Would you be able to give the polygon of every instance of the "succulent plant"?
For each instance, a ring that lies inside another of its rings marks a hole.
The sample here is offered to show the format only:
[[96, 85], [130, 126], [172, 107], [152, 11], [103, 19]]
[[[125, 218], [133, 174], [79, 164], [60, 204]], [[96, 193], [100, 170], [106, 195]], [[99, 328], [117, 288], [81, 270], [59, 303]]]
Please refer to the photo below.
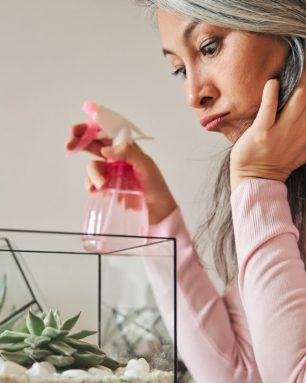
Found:
[[81, 339], [96, 333], [96, 331], [83, 330], [73, 334], [69, 334], [76, 323], [81, 313], [78, 314], [62, 322], [58, 310], [52, 310], [39, 316], [35, 315], [30, 309], [26, 318], [26, 324], [25, 331], [21, 332], [6, 330], [0, 335], [0, 353], [3, 358], [7, 360], [13, 361], [26, 367], [31, 366], [34, 362], [46, 361], [52, 364], [59, 369], [74, 368], [88, 368], [93, 366], [100, 365], [107, 367], [113, 370], [121, 366], [118, 362], [108, 357], [98, 346], [86, 342]]

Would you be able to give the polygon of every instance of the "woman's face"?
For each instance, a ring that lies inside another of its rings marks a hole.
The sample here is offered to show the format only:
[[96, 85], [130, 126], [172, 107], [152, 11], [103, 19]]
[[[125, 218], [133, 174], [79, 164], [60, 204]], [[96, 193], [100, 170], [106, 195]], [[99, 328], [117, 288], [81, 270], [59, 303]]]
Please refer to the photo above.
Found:
[[200, 123], [210, 131], [217, 131], [225, 135], [228, 140], [234, 143], [240, 136], [252, 123], [260, 106], [263, 88], [267, 81], [280, 75], [289, 50], [287, 43], [277, 37], [261, 34], [250, 33], [218, 27], [204, 23], [196, 23], [192, 19], [177, 15], [166, 10], [158, 9], [157, 14], [157, 20], [165, 56], [173, 67], [175, 73], [183, 77], [185, 91], [187, 102], [199, 118]]

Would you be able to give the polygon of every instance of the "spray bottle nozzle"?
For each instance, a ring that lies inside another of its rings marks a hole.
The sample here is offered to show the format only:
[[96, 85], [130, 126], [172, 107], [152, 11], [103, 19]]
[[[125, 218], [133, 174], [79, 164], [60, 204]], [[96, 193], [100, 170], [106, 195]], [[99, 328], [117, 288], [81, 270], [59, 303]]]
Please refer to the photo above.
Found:
[[112, 140], [112, 145], [114, 146], [126, 143], [131, 143], [135, 140], [142, 139], [152, 139], [154, 138], [146, 135], [131, 122], [119, 114], [103, 106], [99, 105], [93, 101], [85, 101], [83, 104], [82, 109], [88, 116], [87, 127], [76, 147], [72, 150], [68, 152], [72, 154], [84, 149], [94, 140], [99, 139], [107, 138]]

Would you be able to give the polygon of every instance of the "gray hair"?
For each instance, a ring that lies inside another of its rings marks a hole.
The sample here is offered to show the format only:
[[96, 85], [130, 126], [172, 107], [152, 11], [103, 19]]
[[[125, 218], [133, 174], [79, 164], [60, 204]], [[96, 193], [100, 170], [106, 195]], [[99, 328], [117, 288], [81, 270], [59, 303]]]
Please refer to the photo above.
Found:
[[244, 0], [135, 0], [140, 5], [146, 6], [154, 12], [158, 8], [162, 8], [199, 21], [227, 28], [251, 32], [271, 34], [282, 37], [289, 45], [291, 49], [280, 79], [280, 85], [279, 110], [283, 107], [301, 77], [305, 65], [306, 45], [306, 0], [287, 0], [283, 1], [267, 0], [256, 1]]
[[[273, 0], [134, 0], [140, 5], [145, 6], [154, 13], [159, 7], [198, 21], [231, 29], [274, 35], [282, 38], [290, 45], [290, 51], [279, 79], [280, 81], [279, 110], [283, 107], [300, 79], [305, 66], [306, 44], [306, 0], [285, 0], [281, 1]], [[230, 167], [229, 169], [231, 147], [225, 154], [216, 182], [212, 198], [209, 205], [208, 218], [201, 226], [196, 238], [199, 248], [206, 245], [207, 241], [203, 241], [201, 246], [200, 241], [208, 233], [208, 240], [213, 245], [214, 262], [218, 273], [226, 285], [235, 277], [237, 270], [237, 263], [230, 203]], [[293, 220], [301, 234], [298, 245], [306, 269], [306, 177], [306, 165], [303, 165], [289, 176], [286, 182], [288, 190], [288, 199]]]

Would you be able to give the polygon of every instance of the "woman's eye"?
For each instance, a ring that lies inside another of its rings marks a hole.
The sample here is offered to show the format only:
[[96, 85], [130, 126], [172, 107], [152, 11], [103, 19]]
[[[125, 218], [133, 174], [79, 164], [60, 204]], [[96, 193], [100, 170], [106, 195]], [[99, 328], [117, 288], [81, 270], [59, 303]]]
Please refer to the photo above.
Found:
[[174, 76], [179, 76], [183, 79], [186, 79], [187, 76], [185, 67], [181, 67], [177, 69], [171, 74]]
[[200, 51], [204, 56], [208, 55], [209, 56], [213, 56], [218, 51], [219, 47], [219, 41], [217, 40], [213, 40], [215, 41], [211, 41], [211, 42], [200, 47]]

